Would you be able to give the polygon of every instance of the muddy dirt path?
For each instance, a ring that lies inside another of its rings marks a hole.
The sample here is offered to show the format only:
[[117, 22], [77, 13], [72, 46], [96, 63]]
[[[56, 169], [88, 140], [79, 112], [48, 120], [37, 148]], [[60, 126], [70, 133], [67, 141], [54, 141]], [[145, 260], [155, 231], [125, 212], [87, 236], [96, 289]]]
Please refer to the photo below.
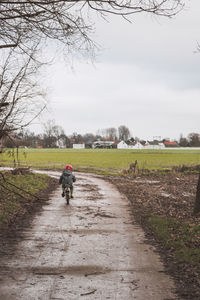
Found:
[[[127, 199], [121, 196], [113, 186], [99, 178], [89, 175], [77, 174], [74, 197], [68, 207], [61, 195], [60, 187], [53, 193], [48, 205], [45, 205], [41, 213], [35, 217], [31, 226], [24, 231], [23, 238], [18, 244], [14, 252], [12, 248], [0, 258], [0, 299], [5, 300], [46, 300], [61, 299], [65, 300], [78, 299], [99, 299], [127, 300], [131, 299], [146, 300], [152, 300], [177, 299], [173, 293], [174, 286], [172, 281], [163, 271], [163, 267], [152, 246], [145, 244], [143, 231], [140, 227], [134, 224], [130, 205]], [[58, 176], [54, 171], [51, 175]]]

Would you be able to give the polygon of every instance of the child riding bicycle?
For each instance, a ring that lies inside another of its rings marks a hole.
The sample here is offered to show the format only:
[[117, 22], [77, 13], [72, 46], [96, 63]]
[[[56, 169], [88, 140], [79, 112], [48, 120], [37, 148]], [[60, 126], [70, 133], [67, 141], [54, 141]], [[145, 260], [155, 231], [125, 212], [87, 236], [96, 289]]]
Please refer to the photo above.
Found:
[[64, 191], [67, 186], [70, 188], [70, 197], [73, 198], [73, 184], [76, 180], [76, 178], [74, 174], [72, 172], [72, 166], [70, 165], [66, 165], [65, 169], [60, 177], [59, 182], [59, 184], [62, 184], [62, 197], [66, 196], [65, 195]]

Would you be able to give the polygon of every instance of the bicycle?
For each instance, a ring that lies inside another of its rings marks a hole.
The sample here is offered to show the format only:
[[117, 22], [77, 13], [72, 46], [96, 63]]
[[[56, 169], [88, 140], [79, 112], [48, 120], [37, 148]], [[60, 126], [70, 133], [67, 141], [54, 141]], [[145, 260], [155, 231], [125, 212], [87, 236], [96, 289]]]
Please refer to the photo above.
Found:
[[64, 190], [65, 200], [66, 198], [67, 205], [69, 205], [70, 193], [70, 187], [68, 186], [66, 186]]

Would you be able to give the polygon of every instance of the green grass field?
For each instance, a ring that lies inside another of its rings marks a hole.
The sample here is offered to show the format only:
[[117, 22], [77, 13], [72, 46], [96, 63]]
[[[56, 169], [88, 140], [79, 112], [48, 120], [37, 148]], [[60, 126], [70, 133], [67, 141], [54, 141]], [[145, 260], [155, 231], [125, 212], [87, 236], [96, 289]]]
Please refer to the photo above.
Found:
[[[39, 168], [53, 168], [62, 169], [67, 164], [72, 164], [74, 169], [80, 171], [92, 171], [104, 173], [117, 173], [123, 169], [127, 169], [131, 163], [137, 160], [140, 169], [166, 169], [175, 166], [186, 165], [190, 166], [200, 164], [200, 150], [129, 150], [107, 149], [84, 149], [80, 150], [68, 149], [20, 149], [19, 154], [19, 161], [21, 165], [28, 165]], [[0, 165], [12, 165], [14, 160], [12, 156], [10, 156], [8, 150], [6, 153], [0, 154]]]

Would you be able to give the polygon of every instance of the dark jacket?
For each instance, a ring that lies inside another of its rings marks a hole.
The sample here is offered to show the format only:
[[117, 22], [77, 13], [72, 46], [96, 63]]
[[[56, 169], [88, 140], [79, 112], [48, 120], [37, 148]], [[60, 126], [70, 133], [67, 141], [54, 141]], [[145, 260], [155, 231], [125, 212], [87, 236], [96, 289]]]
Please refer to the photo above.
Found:
[[72, 187], [70, 186], [73, 186], [73, 182], [77, 181], [76, 180], [75, 175], [73, 175], [73, 173], [69, 170], [64, 170], [61, 176], [60, 175], [59, 184], [62, 184], [62, 187], [68, 186]]

